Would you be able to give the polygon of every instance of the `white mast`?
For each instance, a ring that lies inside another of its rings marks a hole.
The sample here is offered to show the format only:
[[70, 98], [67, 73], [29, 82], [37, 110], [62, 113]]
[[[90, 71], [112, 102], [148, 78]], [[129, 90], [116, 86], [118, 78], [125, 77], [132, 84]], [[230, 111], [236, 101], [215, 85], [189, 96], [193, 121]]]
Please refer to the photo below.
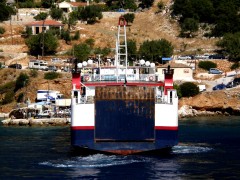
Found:
[[126, 23], [127, 25], [125, 18], [122, 16], [120, 16], [119, 19], [118, 28], [117, 43], [116, 47], [117, 45], [117, 63], [118, 61], [120, 65], [122, 61], [125, 66], [125, 80], [127, 77], [127, 65], [128, 61], [127, 56], [128, 58], [127, 53], [127, 46], [126, 29]]

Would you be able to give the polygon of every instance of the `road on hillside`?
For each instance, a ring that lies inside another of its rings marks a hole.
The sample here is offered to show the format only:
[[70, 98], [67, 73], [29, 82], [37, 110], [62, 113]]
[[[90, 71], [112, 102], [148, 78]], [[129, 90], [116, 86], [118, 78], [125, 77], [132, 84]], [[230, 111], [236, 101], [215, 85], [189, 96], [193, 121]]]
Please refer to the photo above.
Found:
[[[208, 85], [206, 87], [206, 91], [212, 91], [212, 88], [218, 84], [222, 84], [222, 83], [226, 85], [227, 83], [232, 81], [235, 77], [236, 75], [240, 74], [240, 72], [232, 71], [228, 72], [227, 72], [226, 76], [224, 75], [221, 77], [217, 79], [213, 80], [201, 80], [202, 85], [203, 84], [204, 84]], [[202, 74], [202, 76], [211, 78], [212, 76], [213, 78], [214, 74], [202, 73], [201, 72], [200, 77]]]

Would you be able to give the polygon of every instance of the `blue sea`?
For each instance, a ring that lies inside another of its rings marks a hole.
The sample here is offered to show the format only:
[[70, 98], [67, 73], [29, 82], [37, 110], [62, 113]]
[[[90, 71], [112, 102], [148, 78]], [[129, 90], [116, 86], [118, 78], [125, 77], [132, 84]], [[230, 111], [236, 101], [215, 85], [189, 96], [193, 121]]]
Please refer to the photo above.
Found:
[[133, 155], [127, 156], [98, 154], [86, 156], [77, 156], [72, 154], [70, 143], [70, 126], [29, 127], [11, 126], [7, 127], [0, 125], [0, 180], [11, 179], [84, 179], [92, 179], [96, 180], [101, 179], [118, 180], [132, 179], [130, 180], [148, 179], [240, 179], [240, 117], [200, 117], [181, 120], [179, 126], [179, 145], [175, 146], [170, 154], [166, 155]]

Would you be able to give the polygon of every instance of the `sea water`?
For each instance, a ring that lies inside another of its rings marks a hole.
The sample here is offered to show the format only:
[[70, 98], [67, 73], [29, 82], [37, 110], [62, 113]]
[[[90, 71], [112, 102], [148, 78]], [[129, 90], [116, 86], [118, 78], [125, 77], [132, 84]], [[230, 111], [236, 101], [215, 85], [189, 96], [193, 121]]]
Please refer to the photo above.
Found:
[[0, 179], [112, 179], [132, 179], [211, 179], [239, 179], [240, 175], [240, 117], [213, 117], [209, 118], [204, 117], [200, 118], [191, 118], [179, 121], [179, 145], [175, 146], [170, 154], [166, 155], [150, 155], [152, 156], [131, 155], [127, 156], [98, 154], [86, 156], [77, 156], [72, 154], [70, 143], [70, 126], [64, 126], [33, 127], [21, 126], [9, 126], [7, 127], [0, 125]]

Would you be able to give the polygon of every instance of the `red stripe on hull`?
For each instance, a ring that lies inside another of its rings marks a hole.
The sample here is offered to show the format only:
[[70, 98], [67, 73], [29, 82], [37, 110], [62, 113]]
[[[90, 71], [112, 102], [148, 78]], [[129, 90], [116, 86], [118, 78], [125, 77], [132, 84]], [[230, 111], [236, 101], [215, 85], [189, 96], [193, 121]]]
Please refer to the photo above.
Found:
[[94, 126], [74, 126], [70, 128], [72, 129], [70, 130], [94, 130]]
[[110, 81], [106, 82], [103, 81], [99, 82], [92, 82], [88, 81], [90, 82], [84, 82], [84, 85], [88, 87], [89, 86], [120, 86], [124, 85], [129, 86], [161, 86], [165, 85], [163, 83], [159, 81], [160, 82], [153, 82], [155, 81], [149, 82], [127, 82], [126, 84], [122, 81], [118, 82], [114, 81], [110, 82], [112, 81], [108, 82]]
[[[73, 130], [94, 130], [94, 126], [74, 126], [70, 128]], [[177, 130], [178, 130], [178, 127], [177, 126], [175, 127], [159, 126], [155, 126], [155, 130], [174, 130], [172, 131]]]
[[175, 127], [161, 126], [155, 126], [155, 130], [172, 130], [173, 131], [178, 130], [178, 127], [177, 126]]

